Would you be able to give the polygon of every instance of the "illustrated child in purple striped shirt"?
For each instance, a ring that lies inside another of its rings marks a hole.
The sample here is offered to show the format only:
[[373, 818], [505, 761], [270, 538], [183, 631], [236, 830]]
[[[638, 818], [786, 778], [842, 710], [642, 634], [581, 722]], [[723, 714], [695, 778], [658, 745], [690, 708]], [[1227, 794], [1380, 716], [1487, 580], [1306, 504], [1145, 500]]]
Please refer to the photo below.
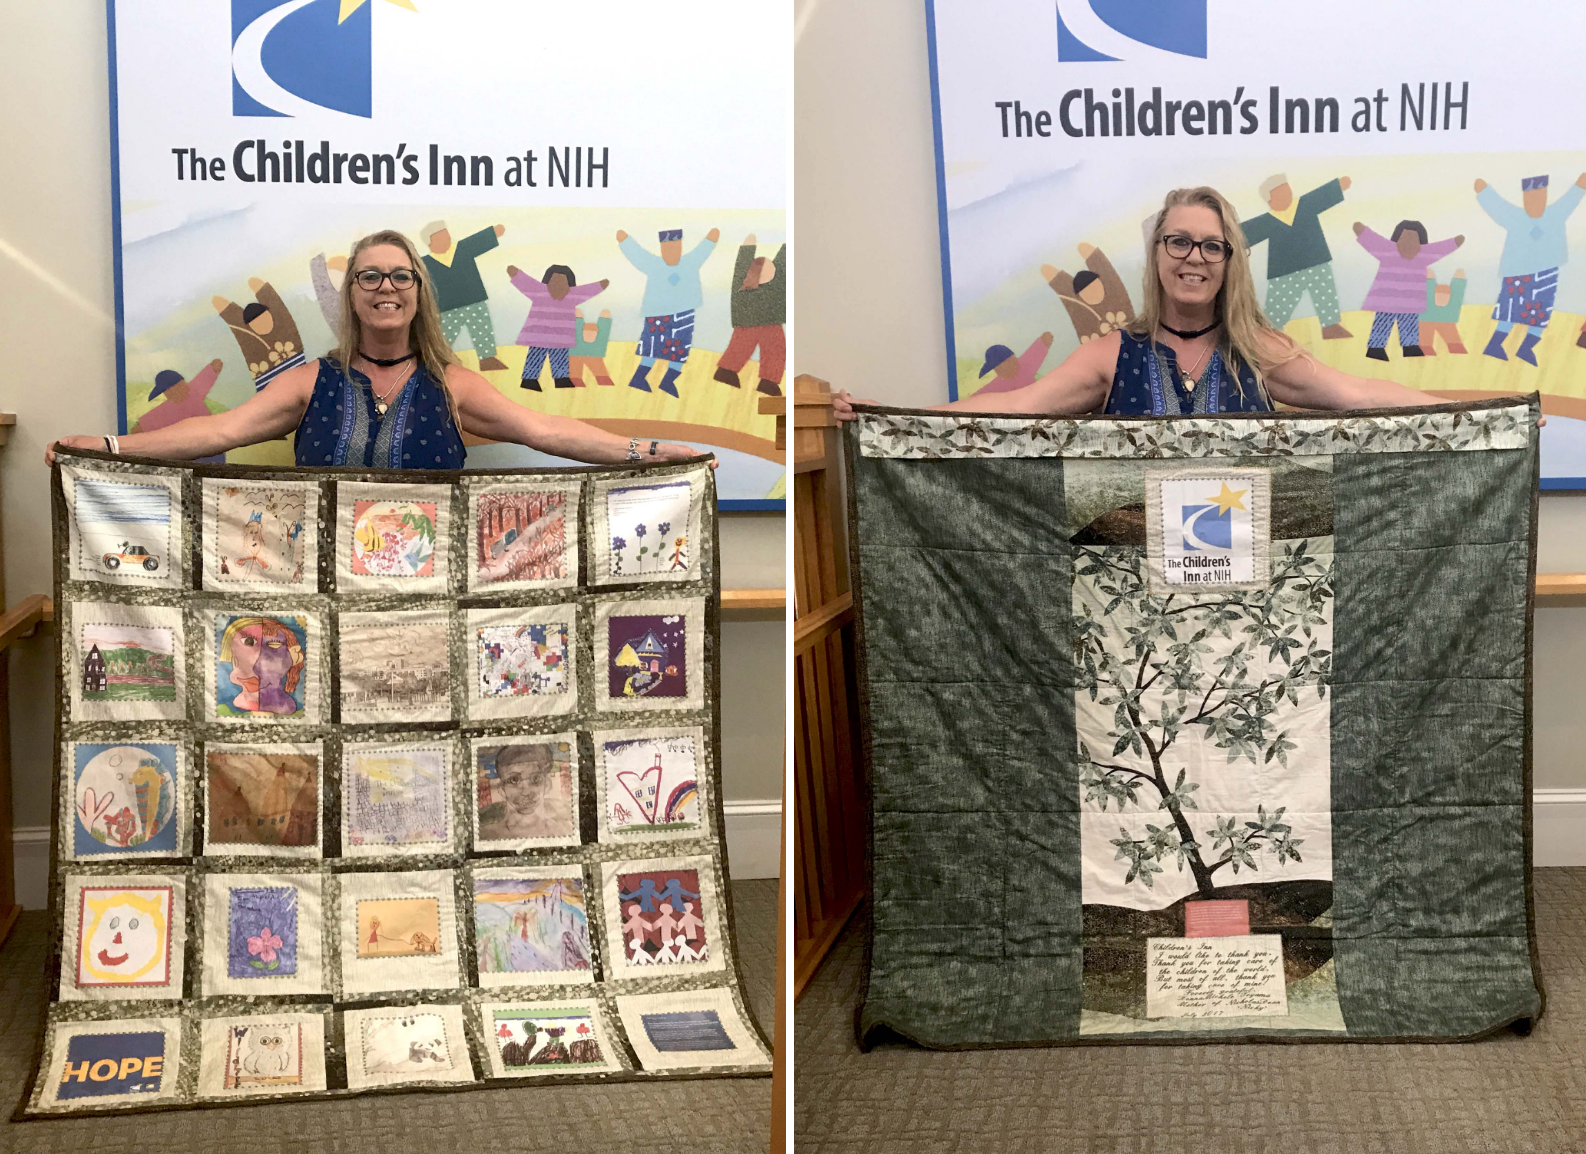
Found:
[[1429, 266], [1464, 244], [1464, 235], [1429, 244], [1425, 225], [1413, 220], [1402, 220], [1395, 226], [1391, 238], [1385, 238], [1358, 221], [1352, 226], [1362, 247], [1379, 261], [1380, 267], [1361, 307], [1376, 312], [1368, 342], [1367, 357], [1387, 361], [1386, 343], [1396, 324], [1403, 356], [1421, 357], [1419, 317], [1426, 307], [1426, 277]]
[[608, 279], [578, 288], [574, 273], [568, 266], [557, 264], [547, 268], [542, 279], [536, 279], [514, 266], [506, 268], [512, 284], [531, 300], [531, 308], [515, 343], [528, 346], [521, 387], [541, 392], [539, 381], [546, 361], [550, 360], [555, 388], [574, 388], [570, 365], [570, 352], [577, 335], [577, 306], [602, 292], [610, 284]]

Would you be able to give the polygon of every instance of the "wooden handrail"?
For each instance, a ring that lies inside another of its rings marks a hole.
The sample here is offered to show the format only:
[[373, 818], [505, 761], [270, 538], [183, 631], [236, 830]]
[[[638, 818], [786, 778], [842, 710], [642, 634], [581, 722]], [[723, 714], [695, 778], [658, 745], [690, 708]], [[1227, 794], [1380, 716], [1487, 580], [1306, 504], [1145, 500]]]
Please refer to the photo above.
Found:
[[42, 594], [35, 594], [0, 614], [0, 652], [4, 651], [16, 640], [31, 635], [41, 621], [53, 621], [53, 602]]
[[775, 610], [787, 610], [787, 593], [785, 588], [750, 589], [726, 589], [721, 591], [721, 606], [724, 611]]
[[823, 606], [797, 619], [794, 631], [794, 644], [795, 656], [803, 653], [853, 620], [852, 592], [845, 593]]
[[1559, 597], [1586, 597], [1586, 573], [1551, 573], [1537, 575], [1535, 581], [1536, 596], [1540, 598]]

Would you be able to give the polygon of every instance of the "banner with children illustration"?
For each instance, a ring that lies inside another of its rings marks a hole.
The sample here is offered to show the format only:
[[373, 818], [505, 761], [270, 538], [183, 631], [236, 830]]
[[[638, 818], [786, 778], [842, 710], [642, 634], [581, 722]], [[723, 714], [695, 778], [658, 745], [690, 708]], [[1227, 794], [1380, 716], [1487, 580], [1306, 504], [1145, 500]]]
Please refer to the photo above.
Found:
[[1586, 489], [1586, 266], [1570, 257], [1586, 255], [1586, 154], [1561, 111], [1586, 96], [1586, 82], [1570, 50], [1586, 32], [1586, 10], [1551, 9], [1545, 35], [1482, 37], [1480, 53], [1470, 51], [1467, 30], [1490, 20], [1491, 10], [1468, 0], [1398, 2], [1387, 21], [1380, 5], [1343, 0], [1298, 21], [1293, 10], [1244, 0], [1005, 0], [992, 10], [967, 0], [929, 0], [950, 398], [1022, 387], [1055, 367], [1080, 344], [1130, 324], [1140, 300], [1146, 236], [1168, 190], [1201, 184], [1216, 187], [1237, 209], [1266, 315], [1322, 362], [1359, 376], [1384, 378], [1455, 401], [1540, 390], [1549, 421], [1542, 434], [1542, 487]]
[[[280, 374], [335, 349], [349, 249], [356, 238], [389, 227], [413, 239], [438, 300], [445, 335], [460, 359], [513, 401], [543, 413], [581, 419], [622, 436], [685, 442], [717, 455], [722, 508], [782, 508], [785, 462], [763, 402], [786, 388], [787, 236], [785, 214], [788, 13], [781, 7], [709, 1], [671, 9], [622, 0], [603, 6], [597, 28], [577, 6], [478, 0], [464, 4], [417, 0], [109, 0], [121, 431], [145, 431], [238, 406]], [[559, 460], [519, 446], [467, 439], [469, 468], [555, 465]], [[229, 452], [230, 464], [283, 464], [293, 460], [290, 437]]]

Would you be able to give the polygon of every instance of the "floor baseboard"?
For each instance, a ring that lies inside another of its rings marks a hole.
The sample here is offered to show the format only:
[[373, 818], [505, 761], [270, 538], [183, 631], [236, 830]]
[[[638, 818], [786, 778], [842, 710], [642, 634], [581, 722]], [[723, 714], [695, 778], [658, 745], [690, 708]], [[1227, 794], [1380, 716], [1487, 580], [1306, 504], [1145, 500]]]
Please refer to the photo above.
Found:
[[1533, 796], [1534, 863], [1538, 866], [1586, 866], [1586, 789], [1536, 789]]
[[781, 800], [772, 799], [763, 801], [724, 801], [725, 825], [729, 872], [733, 879], [766, 879], [779, 877], [781, 826]]
[[[776, 878], [779, 870], [780, 850], [781, 802], [775, 799], [763, 801], [730, 801], [724, 803], [726, 834], [731, 877], [738, 880]], [[50, 843], [50, 832], [47, 826], [17, 827], [13, 830], [14, 859], [16, 874], [17, 901], [24, 909], [41, 909], [47, 907]]]

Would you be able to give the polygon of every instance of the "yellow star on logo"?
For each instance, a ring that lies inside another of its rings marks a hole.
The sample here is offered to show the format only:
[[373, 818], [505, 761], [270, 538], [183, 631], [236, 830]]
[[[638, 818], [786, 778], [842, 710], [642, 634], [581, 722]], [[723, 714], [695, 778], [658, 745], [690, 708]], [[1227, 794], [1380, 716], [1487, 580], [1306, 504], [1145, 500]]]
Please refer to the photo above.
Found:
[[[344, 22], [347, 18], [369, 0], [341, 0], [338, 23]], [[411, 0], [387, 0], [387, 2], [414, 11], [418, 11]]]
[[1231, 491], [1225, 482], [1221, 482], [1221, 493], [1206, 499], [1218, 505], [1220, 518], [1234, 508], [1245, 510], [1243, 499], [1248, 490]]

